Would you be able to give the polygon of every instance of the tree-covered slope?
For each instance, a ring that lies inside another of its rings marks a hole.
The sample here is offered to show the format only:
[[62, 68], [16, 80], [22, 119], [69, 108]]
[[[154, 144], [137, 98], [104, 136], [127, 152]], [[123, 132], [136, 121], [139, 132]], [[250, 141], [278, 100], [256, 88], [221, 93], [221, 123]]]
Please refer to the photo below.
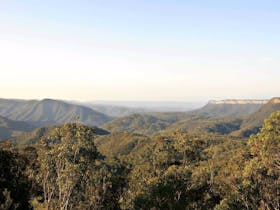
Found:
[[164, 130], [173, 123], [183, 119], [186, 114], [184, 113], [152, 113], [148, 114], [135, 114], [125, 117], [119, 118], [107, 123], [103, 126], [101, 127], [112, 132], [129, 132], [142, 134], [147, 135], [151, 135], [155, 134]]
[[194, 116], [189, 116], [185, 118], [186, 119], [174, 123], [169, 126], [165, 131], [169, 132], [172, 131], [176, 131], [180, 130], [185, 132], [186, 131], [190, 131], [205, 132], [223, 134], [229, 134], [234, 131], [239, 130], [242, 122], [242, 118], [226, 117], [221, 118], [217, 118], [201, 115], [192, 115]]
[[72, 121], [78, 116], [81, 123], [93, 126], [101, 125], [111, 120], [113, 118], [106, 115], [83, 106], [71, 104], [61, 101], [57, 100], [45, 99], [40, 101], [34, 100], [24, 101], [14, 100], [0, 99], [0, 115], [1, 115], [10, 119], [20, 121], [24, 121], [38, 127], [57, 124], [60, 124]]
[[[21, 134], [8, 139], [6, 140], [9, 140], [17, 145], [23, 146], [35, 144], [36, 143], [43, 137], [49, 136], [53, 131], [59, 127], [57, 126], [49, 126], [47, 127], [43, 127], [37, 128], [31, 131], [27, 132]], [[109, 132], [100, 128], [93, 126], [95, 127], [90, 127], [95, 134], [98, 135], [105, 135], [109, 134]]]
[[265, 119], [269, 117], [271, 113], [280, 110], [280, 98], [273, 98], [266, 104], [257, 111], [245, 117], [242, 122], [240, 130], [236, 131], [231, 134], [235, 135], [239, 135], [243, 136], [248, 137], [252, 134], [253, 134], [257, 133], [260, 129]]
[[264, 105], [268, 101], [264, 100], [226, 100], [222, 101], [211, 101], [203, 107], [193, 111], [177, 113], [164, 113], [136, 114], [114, 120], [104, 125], [103, 127], [108, 130], [115, 132], [130, 132], [148, 135], [154, 135], [161, 132], [167, 132], [179, 130], [187, 131], [192, 130], [203, 132], [209, 132], [223, 134], [228, 134], [240, 129], [244, 116], [252, 113]]
[[0, 207], [7, 206], [13, 209], [17, 207], [21, 209], [51, 209], [62, 208], [69, 204], [74, 209], [153, 209], [157, 210], [168, 209], [207, 209], [211, 210], [238, 209], [279, 209], [279, 171], [280, 161], [279, 157], [280, 145], [279, 133], [280, 119], [280, 111], [273, 113], [265, 122], [260, 133], [249, 138], [242, 138], [205, 132], [187, 131], [189, 132], [179, 131], [159, 134], [148, 138], [142, 135], [127, 133], [112, 133], [99, 138], [93, 128], [75, 123], [69, 123], [57, 127], [49, 134], [39, 139], [36, 144], [25, 146], [15, 147], [8, 143], [0, 143]]
[[5, 140], [12, 137], [13, 136], [18, 135], [24, 132], [30, 131], [34, 129], [34, 127], [29, 124], [24, 122], [11, 120], [4, 117], [0, 116], [0, 140]]
[[95, 141], [95, 143], [99, 151], [103, 154], [108, 157], [116, 157], [130, 154], [144, 147], [145, 147], [146, 144], [150, 142], [150, 138], [146, 136], [140, 134], [136, 134], [123, 132], [118, 132], [116, 133], [114, 132], [107, 135], [99, 136]]
[[[241, 129], [242, 129], [245, 123], [244, 122], [248, 119], [252, 120], [252, 113], [253, 113], [263, 107], [266, 107], [268, 102], [267, 100], [223, 100], [221, 101], [211, 101], [200, 109], [188, 112], [184, 119], [176, 122], [171, 125], [165, 130], [170, 131], [180, 130], [187, 131], [193, 130], [194, 131], [215, 133], [224, 134], [228, 134], [236, 132]], [[267, 114], [261, 117], [259, 116], [256, 118], [260, 118], [259, 122], [260, 126], [265, 117], [269, 116], [269, 112], [270, 113], [278, 109], [272, 109], [269, 111], [267, 111]]]
[[[211, 107], [215, 110], [216, 111], [204, 113], [199, 110], [190, 114], [193, 114], [189, 116], [182, 120], [177, 122], [171, 125], [166, 129], [169, 131], [179, 130], [188, 131], [193, 130], [195, 131], [216, 133], [223, 134], [229, 134], [235, 136], [249, 137], [252, 134], [258, 133], [265, 119], [270, 116], [270, 114], [280, 109], [280, 98], [273, 98], [268, 102], [263, 105], [256, 111], [250, 114], [251, 111], [257, 107], [257, 105], [251, 106], [253, 104], [226, 104], [222, 103], [214, 104], [209, 104], [202, 108], [204, 111], [206, 107], [209, 111]], [[235, 112], [235, 114], [224, 117], [223, 116], [227, 111], [223, 112], [224, 108], [230, 110]], [[220, 108], [221, 114], [217, 113], [215, 114]], [[218, 106], [219, 108], [213, 108], [214, 106]], [[245, 110], [249, 113], [245, 115]], [[243, 105], [247, 106], [246, 109]], [[250, 108], [255, 107], [252, 109]]]

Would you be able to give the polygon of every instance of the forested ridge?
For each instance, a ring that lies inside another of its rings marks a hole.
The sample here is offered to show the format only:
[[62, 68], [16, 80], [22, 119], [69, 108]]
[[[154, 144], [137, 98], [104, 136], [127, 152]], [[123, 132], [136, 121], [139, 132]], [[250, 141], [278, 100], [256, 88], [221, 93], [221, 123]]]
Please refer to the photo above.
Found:
[[33, 0], [29, 1], [15, 0], [0, 0], [0, 67], [1, 71], [0, 92], [0, 210], [280, 210], [280, 26], [280, 0], [211, 0], [75, 0]]
[[2, 142], [0, 152], [0, 209], [140, 209], [213, 209], [217, 210], [234, 209], [279, 209], [280, 187], [280, 111], [276, 111], [267, 119], [258, 133], [248, 138], [195, 130], [183, 130], [169, 131], [149, 136], [129, 133], [111, 133], [105, 135], [96, 129], [76, 122], [55, 126], [43, 135], [39, 135], [37, 140], [27, 145], [18, 145], [8, 141]]

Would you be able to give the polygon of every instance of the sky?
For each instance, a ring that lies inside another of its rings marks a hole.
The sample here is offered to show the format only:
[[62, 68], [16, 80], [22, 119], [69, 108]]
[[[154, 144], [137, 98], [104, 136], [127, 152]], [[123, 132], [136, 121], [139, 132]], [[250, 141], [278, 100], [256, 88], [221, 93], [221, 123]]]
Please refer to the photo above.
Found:
[[50, 0], [46, 1], [32, 0], [0, 0], [0, 98], [42, 99], [49, 98], [88, 101], [98, 100], [123, 101], [198, 101], [214, 99], [241, 98], [267, 99], [279, 95], [280, 91], [280, 11], [280, 0], [233, 0], [229, 1], [221, 0], [117, 0]]

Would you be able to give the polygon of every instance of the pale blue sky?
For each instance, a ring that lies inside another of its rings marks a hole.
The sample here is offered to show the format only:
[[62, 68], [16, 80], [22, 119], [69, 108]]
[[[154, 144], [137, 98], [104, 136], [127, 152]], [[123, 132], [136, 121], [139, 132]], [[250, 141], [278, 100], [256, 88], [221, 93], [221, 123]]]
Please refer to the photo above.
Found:
[[26, 1], [0, 0], [0, 68], [1, 74], [0, 97], [9, 98], [53, 98], [87, 100], [139, 100], [190, 101], [231, 98], [268, 98], [279, 95], [280, 91], [280, 40], [280, 1], [246, 0], [234, 0], [230, 1], [220, 0], [197, 1], [161, 0], [134, 0], [118, 1], [114, 0], [44, 1]]

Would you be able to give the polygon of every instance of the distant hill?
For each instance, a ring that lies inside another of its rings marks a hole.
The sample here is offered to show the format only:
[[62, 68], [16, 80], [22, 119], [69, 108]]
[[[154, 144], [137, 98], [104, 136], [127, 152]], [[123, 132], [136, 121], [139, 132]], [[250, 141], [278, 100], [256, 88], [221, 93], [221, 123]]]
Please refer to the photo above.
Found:
[[111, 157], [115, 157], [121, 155], [127, 155], [141, 148], [145, 145], [150, 141], [150, 138], [146, 136], [138, 134], [129, 133], [123, 132], [119, 132], [115, 133], [111, 133], [107, 135], [99, 136], [96, 140], [95, 142], [100, 152], [106, 156]]
[[[129, 114], [142, 113], [149, 113], [160, 112], [164, 113], [169, 112], [183, 112], [191, 110], [193, 110], [200, 107], [204, 103], [202, 102], [189, 102], [167, 101], [91, 101], [85, 102], [71, 101], [71, 103], [77, 104], [84, 105], [95, 108], [95, 107], [99, 107], [102, 109], [104, 108], [110, 110], [111, 108], [116, 109], [117, 113], [119, 108], [122, 113], [122, 111], [127, 112], [125, 111], [129, 110], [133, 112]], [[112, 116], [115, 116], [115, 113], [112, 112]]]
[[[175, 130], [188, 131], [194, 131], [201, 132], [216, 133], [226, 135], [238, 136], [243, 137], [248, 137], [253, 134], [256, 134], [260, 129], [263, 123], [264, 119], [268, 118], [270, 114], [280, 109], [280, 98], [274, 98], [269, 101], [263, 100], [236, 100], [214, 101], [210, 101], [207, 105], [200, 109], [192, 112], [188, 112], [190, 116], [186, 116], [185, 119], [181, 120], [170, 125], [164, 132], [177, 131]], [[253, 112], [257, 107], [261, 107]]]
[[32, 125], [37, 127], [60, 124], [73, 121], [79, 115], [79, 122], [87, 125], [94, 126], [99, 126], [111, 120], [113, 118], [102, 113], [96, 111], [84, 106], [71, 104], [62, 101], [49, 99], [39, 100], [29, 100], [25, 101], [21, 100], [16, 100], [0, 99], [0, 115], [16, 121], [22, 121], [27, 122]]
[[128, 116], [132, 114], [135, 114], [149, 112], [149, 110], [142, 108], [133, 108], [120, 106], [112, 105], [101, 105], [95, 104], [93, 105], [89, 105], [89, 107], [97, 111], [105, 114], [110, 116], [117, 117], [121, 117]]
[[4, 117], [0, 116], [0, 140], [5, 140], [12, 137], [13, 136], [18, 135], [24, 132], [30, 131], [34, 129], [34, 127], [27, 123], [18, 121], [10, 120]]
[[276, 98], [271, 99], [268, 103], [267, 103], [263, 106], [257, 111], [245, 117], [242, 122], [241, 127], [238, 131], [233, 132], [232, 134], [235, 135], [241, 136], [248, 137], [252, 134], [258, 133], [263, 123], [264, 119], [268, 118], [270, 115], [272, 113], [278, 110], [280, 110], [280, 97]]
[[119, 118], [109, 122], [101, 127], [111, 132], [129, 132], [147, 135], [152, 135], [159, 132], [164, 130], [173, 123], [178, 121], [179, 120], [183, 119], [186, 114], [184, 113], [152, 113], [148, 114], [135, 114], [125, 117]]
[[54, 126], [50, 126], [52, 127], [46, 127], [36, 128], [35, 130], [28, 132], [22, 134], [9, 139], [11, 141], [18, 145], [28, 145], [33, 144], [39, 141], [41, 137], [49, 135], [53, 130], [54, 128]]
[[150, 135], [159, 131], [166, 129], [170, 124], [170, 122], [166, 121], [154, 116], [145, 114], [135, 114], [125, 117], [119, 118], [108, 123], [101, 127], [103, 128], [110, 131], [111, 132], [126, 132], [143, 134]]
[[100, 103], [88, 102], [70, 101], [66, 101], [66, 103], [74, 104], [88, 107], [94, 110], [109, 116], [116, 117], [123, 117], [128, 116], [134, 114], [152, 112], [148, 109], [135, 107], [131, 107], [119, 105], [111, 104], [107, 102], [108, 103]]
[[179, 130], [188, 131], [192, 130], [195, 131], [216, 133], [223, 134], [227, 134], [235, 136], [248, 137], [252, 134], [259, 132], [264, 120], [273, 112], [280, 110], [280, 98], [274, 98], [269, 101], [263, 100], [234, 100], [214, 101], [210, 101], [207, 105], [200, 109], [192, 112], [187, 112], [191, 115], [182, 120], [177, 122], [169, 126], [165, 131], [170, 131]]
[[112, 101], [100, 101], [84, 102], [70, 101], [70, 103], [72, 103], [89, 107], [95, 110], [110, 116], [117, 117], [123, 117], [128, 116], [134, 114], [146, 114], [155, 113], [162, 112], [160, 113], [173, 112], [183, 112], [187, 111], [192, 110], [201, 106], [201, 103], [181, 102], [128, 102], [122, 101], [124, 102], [118, 101], [120, 102]]
[[[264, 100], [233, 100], [211, 101], [203, 107], [194, 111], [184, 112], [173, 112], [163, 113], [159, 112], [147, 113], [141, 113], [133, 114], [115, 119], [112, 117], [101, 112], [105, 112], [109, 114], [122, 115], [129, 114], [131, 110], [123, 107], [109, 106], [102, 106], [94, 105], [99, 111], [90, 108], [79, 104], [71, 104], [63, 101], [46, 99], [40, 101], [36, 100], [14, 100], [0, 99], [0, 114], [9, 119], [16, 121], [22, 121], [26, 122], [28, 126], [35, 127], [43, 127], [62, 124], [68, 122], [75, 121], [76, 116], [80, 117], [79, 122], [91, 126], [101, 126], [101, 128], [113, 133], [124, 132], [145, 135], [155, 135], [159, 133], [173, 132], [178, 130], [187, 131], [191, 130], [201, 132], [206, 132], [222, 134], [229, 134], [239, 136], [247, 136], [258, 131], [264, 119], [268, 117], [272, 112], [279, 110], [280, 98], [275, 98], [270, 101]], [[24, 142], [28, 138], [27, 142], [31, 142], [39, 136], [43, 132], [44, 134], [46, 128], [42, 128], [31, 134], [30, 133], [22, 135], [18, 142]], [[9, 130], [2, 128], [2, 135], [6, 137], [13, 136], [17, 134], [16, 130], [10, 129]]]
[[187, 116], [184, 120], [181, 120], [172, 124], [165, 130], [164, 129], [164, 133], [169, 132], [179, 131], [186, 132], [188, 131], [205, 132], [223, 134], [223, 135], [228, 134], [236, 130], [239, 130], [243, 119], [231, 117], [225, 117], [217, 118], [201, 115], [189, 115], [191, 116]]
[[222, 101], [211, 101], [203, 107], [194, 111], [171, 113], [157, 113], [135, 114], [113, 120], [105, 124], [103, 128], [113, 132], [130, 132], [148, 135], [153, 135], [162, 132], [167, 132], [179, 130], [187, 131], [192, 130], [203, 132], [210, 132], [222, 134], [228, 134], [234, 131], [239, 130], [244, 116], [255, 112], [268, 102], [267, 100], [224, 100]]
[[[32, 131], [23, 133], [23, 134], [7, 139], [13, 142], [17, 145], [28, 145], [37, 143], [43, 136], [47, 136], [50, 135], [57, 126], [47, 126], [49, 127], [45, 127], [37, 128]], [[109, 132], [100, 128], [96, 127], [93, 127], [94, 131], [97, 135], [105, 135], [109, 134]]]
[[253, 113], [263, 106], [265, 104], [269, 101], [267, 100], [239, 100], [233, 99], [235, 100], [231, 100], [213, 101], [215, 100], [210, 101], [203, 107], [199, 109], [192, 111], [188, 112], [189, 114], [194, 115], [203, 115], [211, 117], [217, 117], [215, 118], [222, 117], [226, 117], [230, 116], [239, 117], [245, 115], [247, 115]]

